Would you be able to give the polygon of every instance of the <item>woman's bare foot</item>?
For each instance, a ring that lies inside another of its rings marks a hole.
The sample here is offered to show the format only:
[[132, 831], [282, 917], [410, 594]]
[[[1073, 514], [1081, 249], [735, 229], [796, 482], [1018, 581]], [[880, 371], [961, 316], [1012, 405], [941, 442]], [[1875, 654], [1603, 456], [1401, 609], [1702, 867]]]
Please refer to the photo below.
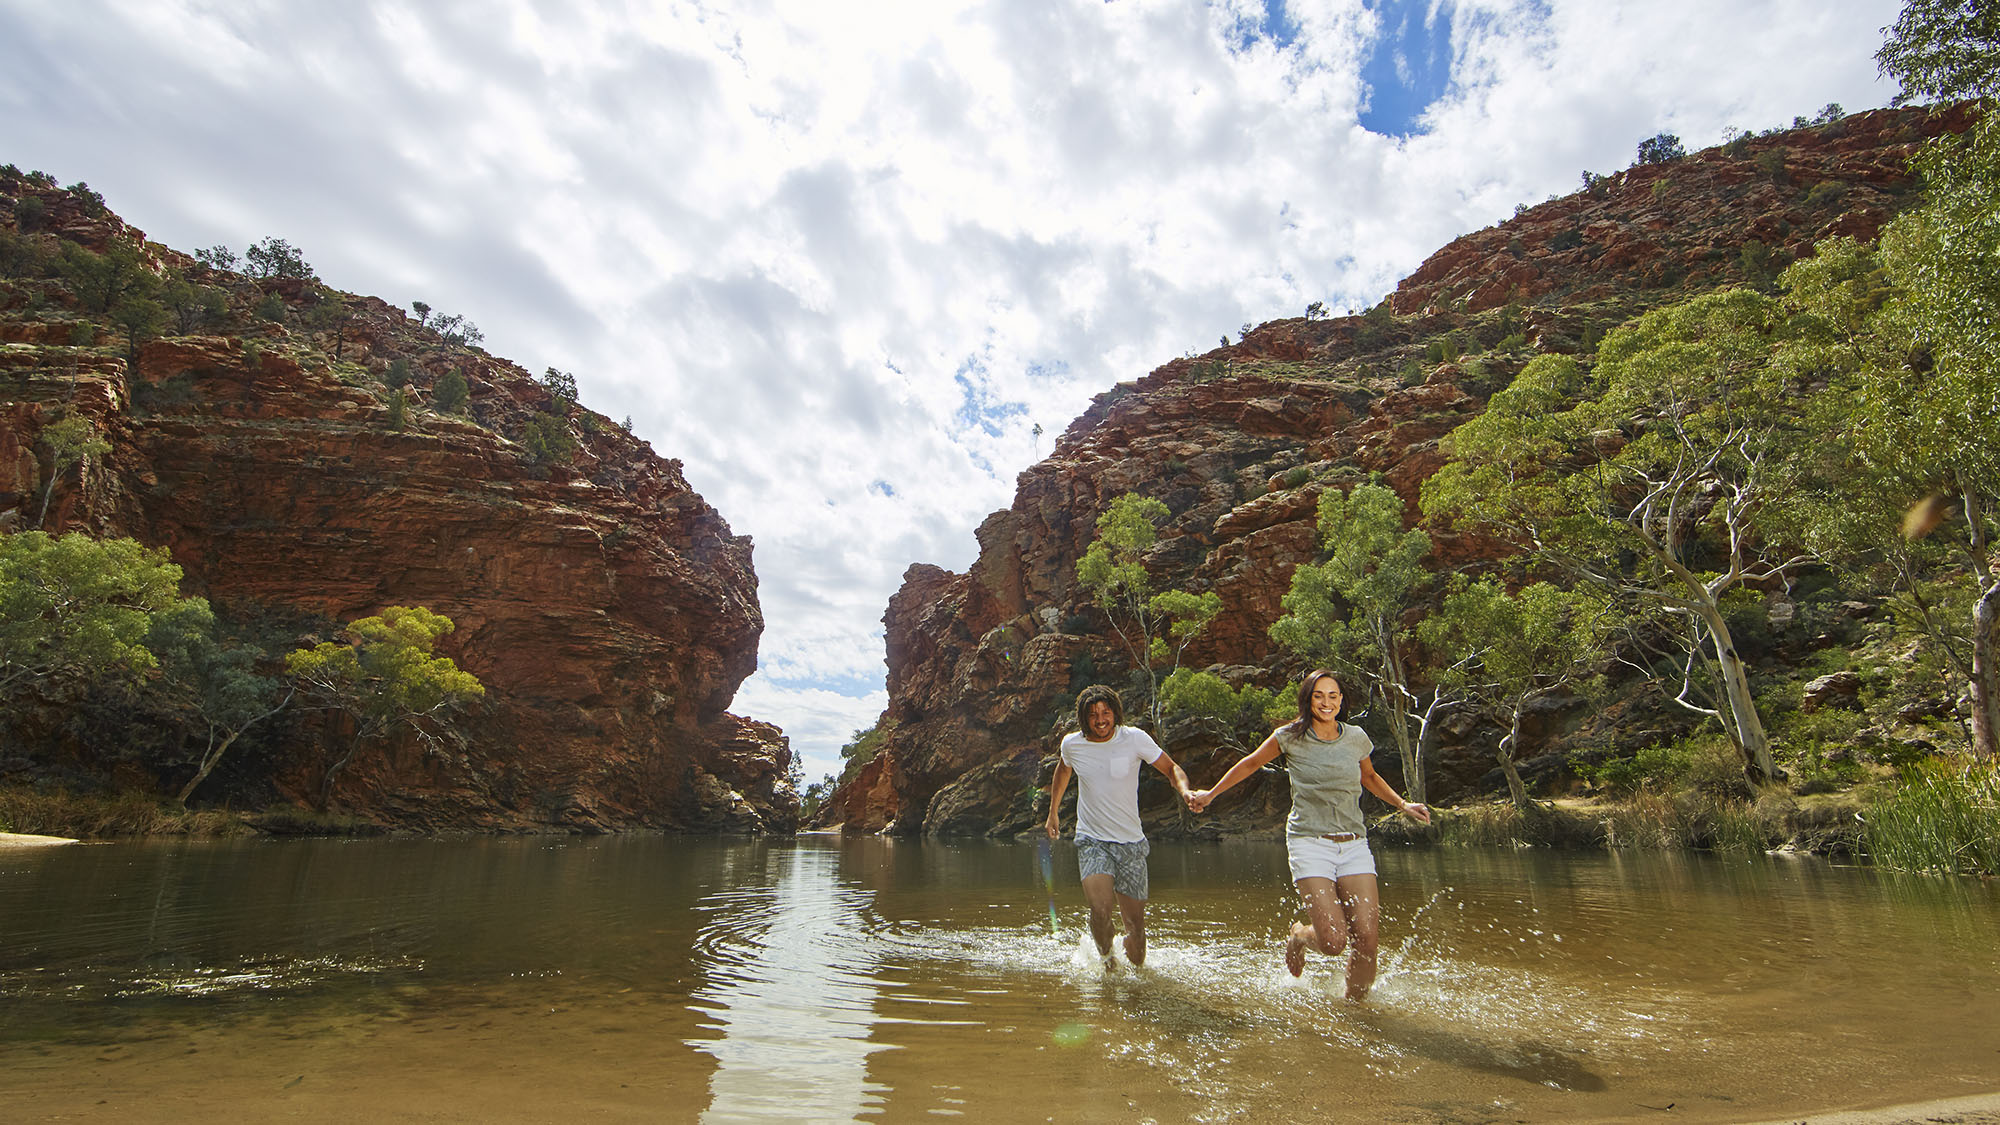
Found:
[[1295, 921], [1291, 927], [1285, 950], [1285, 964], [1291, 975], [1295, 977], [1302, 976], [1306, 952], [1308, 927]]

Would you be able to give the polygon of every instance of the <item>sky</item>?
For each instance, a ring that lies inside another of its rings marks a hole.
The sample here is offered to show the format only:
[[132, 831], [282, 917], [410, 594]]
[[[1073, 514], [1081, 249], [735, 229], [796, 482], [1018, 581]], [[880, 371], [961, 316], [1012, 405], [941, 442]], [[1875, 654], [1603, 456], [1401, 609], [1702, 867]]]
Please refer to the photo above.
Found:
[[783, 726], [810, 780], [839, 768], [839, 749], [886, 706], [882, 613], [909, 565], [965, 570], [978, 552], [974, 532], [1096, 393], [1320, 300], [1337, 313], [1369, 307], [1449, 240], [1632, 163], [1638, 141], [1670, 131], [1692, 150], [1839, 104], [1851, 113], [1890, 101], [1871, 57], [1900, 6], [1890, 0], [941, 0], [670, 2], [568, 0], [0, 0], [0, 161], [87, 183], [150, 238], [182, 250], [284, 237], [336, 288], [468, 317], [495, 356], [574, 373], [584, 405], [631, 425], [754, 545], [765, 626], [756, 672], [730, 709]]

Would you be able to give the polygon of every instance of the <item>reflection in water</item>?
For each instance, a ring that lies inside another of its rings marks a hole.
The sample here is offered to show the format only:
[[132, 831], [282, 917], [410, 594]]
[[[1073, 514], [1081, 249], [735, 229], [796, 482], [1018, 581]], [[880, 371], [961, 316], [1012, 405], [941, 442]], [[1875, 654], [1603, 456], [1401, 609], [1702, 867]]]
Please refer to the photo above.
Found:
[[1103, 968], [1089, 940], [1070, 846], [1056, 849], [1057, 934], [1034, 847], [882, 840], [710, 841], [632, 837], [603, 840], [328, 841], [118, 845], [0, 858], [0, 1120], [362, 1119], [898, 1122], [952, 1115], [984, 1120], [1496, 1122], [1562, 1120], [1746, 1120], [1991, 1091], [2000, 1050], [2000, 888], [1785, 860], [1383, 849], [1383, 970], [1368, 1004], [1346, 1003], [1339, 964], [1316, 956], [1302, 980], [1283, 971], [1279, 943], [1297, 909], [1279, 844], [1155, 845], [1147, 966]]
[[689, 1044], [715, 1057], [719, 1064], [710, 1080], [710, 1106], [701, 1121], [850, 1120], [878, 1101], [881, 1088], [867, 1082], [867, 1056], [884, 1048], [868, 1041], [875, 1020], [876, 966], [861, 923], [869, 892], [834, 882], [835, 855], [815, 849], [770, 853], [778, 870], [775, 882], [717, 889], [694, 906], [709, 916], [696, 941], [696, 956], [707, 981], [692, 997], [692, 1007], [711, 1018], [701, 1026], [721, 1033], [719, 1038], [692, 1038]]

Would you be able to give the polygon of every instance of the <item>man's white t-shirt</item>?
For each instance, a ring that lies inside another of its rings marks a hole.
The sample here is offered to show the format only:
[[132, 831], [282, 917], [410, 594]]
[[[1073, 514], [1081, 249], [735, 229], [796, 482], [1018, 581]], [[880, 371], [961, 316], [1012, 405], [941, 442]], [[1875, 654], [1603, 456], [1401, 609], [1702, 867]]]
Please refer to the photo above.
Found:
[[1138, 809], [1137, 795], [1141, 764], [1153, 764], [1164, 752], [1144, 730], [1120, 725], [1109, 739], [1095, 743], [1081, 731], [1068, 734], [1060, 744], [1060, 759], [1074, 771], [1078, 785], [1076, 835], [1114, 843], [1133, 843], [1145, 840]]

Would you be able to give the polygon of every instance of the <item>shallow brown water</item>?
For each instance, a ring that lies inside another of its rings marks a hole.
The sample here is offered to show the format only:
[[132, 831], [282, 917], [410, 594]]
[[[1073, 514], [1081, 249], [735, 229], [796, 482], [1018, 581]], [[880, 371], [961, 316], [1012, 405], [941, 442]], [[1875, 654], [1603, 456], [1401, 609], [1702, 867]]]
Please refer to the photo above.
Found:
[[768, 1121], [1278, 1121], [1756, 1120], [2000, 1090], [2000, 894], [1987, 884], [1894, 876], [1797, 859], [1383, 849], [1384, 974], [1367, 1005], [1346, 1004], [1332, 964], [1316, 957], [1302, 981], [1283, 973], [1277, 941], [1294, 914], [1278, 844], [1155, 845], [1150, 958], [1107, 974], [1087, 947], [1072, 851], [1055, 849], [1060, 933], [1053, 936], [1033, 846], [809, 838], [771, 842], [620, 838], [149, 843], [0, 852], [0, 1121], [273, 1119]]

